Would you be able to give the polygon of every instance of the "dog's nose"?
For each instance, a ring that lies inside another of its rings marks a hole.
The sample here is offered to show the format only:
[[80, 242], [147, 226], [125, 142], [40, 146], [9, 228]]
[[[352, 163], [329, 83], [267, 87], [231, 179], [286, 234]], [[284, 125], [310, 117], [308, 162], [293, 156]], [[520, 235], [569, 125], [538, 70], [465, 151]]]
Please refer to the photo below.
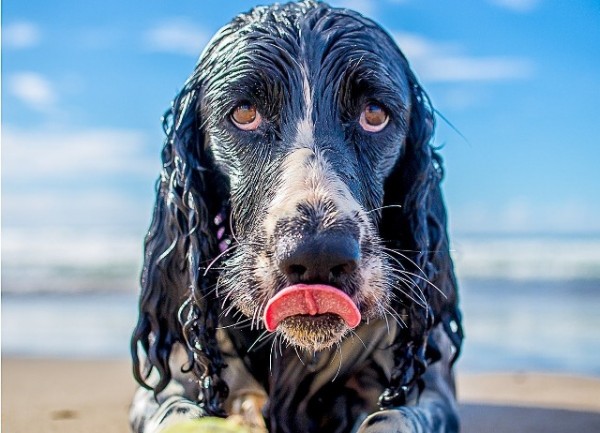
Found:
[[335, 234], [322, 234], [317, 236], [303, 239], [296, 245], [288, 246], [280, 257], [279, 266], [282, 272], [287, 276], [291, 283], [306, 282], [332, 282], [341, 277], [350, 274], [357, 268], [360, 257], [360, 250], [358, 241], [351, 236]]

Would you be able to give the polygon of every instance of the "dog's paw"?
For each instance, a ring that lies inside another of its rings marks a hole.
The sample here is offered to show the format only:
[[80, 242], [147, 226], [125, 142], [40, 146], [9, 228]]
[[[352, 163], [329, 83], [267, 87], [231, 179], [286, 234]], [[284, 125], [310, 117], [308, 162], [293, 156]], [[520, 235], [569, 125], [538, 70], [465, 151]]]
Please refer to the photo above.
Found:
[[420, 433], [420, 430], [416, 428], [416, 424], [410, 416], [410, 412], [406, 413], [400, 409], [394, 409], [390, 410], [384, 410], [373, 414], [366, 418], [361, 425], [357, 433]]

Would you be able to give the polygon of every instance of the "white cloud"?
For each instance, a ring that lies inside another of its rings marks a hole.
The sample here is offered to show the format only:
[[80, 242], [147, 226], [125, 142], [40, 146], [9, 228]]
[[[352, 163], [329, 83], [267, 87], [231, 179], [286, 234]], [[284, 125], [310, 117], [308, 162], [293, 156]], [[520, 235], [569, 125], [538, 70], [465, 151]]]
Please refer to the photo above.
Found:
[[491, 3], [503, 8], [508, 9], [512, 11], [523, 13], [530, 12], [536, 8], [541, 2], [541, 0], [489, 0]]
[[437, 89], [433, 98], [434, 106], [443, 111], [449, 109], [459, 111], [470, 109], [476, 106], [481, 105], [486, 102], [489, 96], [485, 89], [478, 87], [456, 84], [452, 86], [446, 86], [442, 89]]
[[[144, 133], [133, 130], [103, 129], [75, 131], [43, 129], [45, 130], [27, 131], [8, 127], [2, 131], [2, 213], [4, 229], [15, 227], [27, 227], [31, 229], [42, 229], [47, 226], [68, 227], [78, 227], [85, 230], [97, 230], [99, 226], [146, 226], [149, 219], [154, 183], [160, 168], [158, 145], [150, 147]], [[132, 185], [147, 185], [147, 188], [139, 188]]]
[[53, 108], [56, 103], [58, 98], [54, 87], [50, 81], [40, 74], [33, 72], [19, 72], [8, 77], [6, 90], [15, 96], [31, 108], [42, 111], [47, 111]]
[[3, 183], [8, 186], [12, 183], [44, 181], [46, 179], [76, 179], [97, 175], [113, 175], [118, 174], [146, 176], [150, 173], [157, 173], [158, 159], [145, 157], [145, 151], [148, 147], [145, 135], [138, 131], [110, 129], [101, 129], [77, 131], [54, 130], [50, 129], [30, 131], [5, 127], [2, 133], [3, 159], [2, 157]]
[[41, 183], [36, 190], [3, 192], [2, 203], [3, 230], [8, 234], [18, 230], [28, 230], [45, 236], [43, 232], [51, 227], [82, 232], [96, 232], [107, 227], [135, 227], [142, 233], [148, 225], [151, 213], [153, 180], [148, 179], [148, 194], [121, 192], [118, 187], [102, 186], [88, 187], [81, 190], [57, 187], [47, 187]]
[[382, 3], [386, 3], [393, 5], [402, 5], [410, 2], [412, 0], [387, 0], [383, 2], [380, 0], [330, 0], [328, 3], [335, 7], [345, 8], [356, 11], [369, 18], [374, 18], [380, 11], [380, 7]]
[[206, 44], [209, 41], [210, 35], [206, 30], [192, 23], [185, 19], [172, 19], [161, 23], [146, 32], [144, 39], [147, 48], [153, 51], [163, 52], [186, 55], [198, 57]]
[[14, 22], [7, 25], [2, 28], [2, 44], [3, 48], [25, 49], [34, 47], [38, 44], [41, 38], [41, 33], [39, 27], [31, 22], [23, 21]]
[[336, 7], [345, 8], [356, 11], [368, 17], [373, 17], [377, 10], [377, 2], [373, 0], [339, 0], [330, 2], [331, 5]]
[[466, 233], [591, 233], [600, 231], [600, 221], [597, 217], [599, 208], [595, 205], [572, 198], [554, 203], [536, 203], [528, 197], [515, 197], [507, 201], [494, 205], [479, 203], [471, 203], [459, 206], [451, 206], [451, 226], [454, 231]]
[[463, 53], [463, 48], [453, 43], [432, 41], [419, 35], [399, 32], [394, 34], [395, 40], [407, 57], [420, 79], [430, 82], [452, 82], [493, 81], [522, 79], [530, 77], [533, 73], [533, 64], [528, 59], [506, 56], [471, 56]]
[[423, 75], [430, 81], [496, 81], [501, 80], [526, 78], [531, 76], [532, 70], [531, 63], [527, 60], [508, 57], [482, 57], [478, 58], [463, 56], [455, 56], [453, 57], [439, 57], [436, 59], [427, 60], [421, 64], [421, 70]]

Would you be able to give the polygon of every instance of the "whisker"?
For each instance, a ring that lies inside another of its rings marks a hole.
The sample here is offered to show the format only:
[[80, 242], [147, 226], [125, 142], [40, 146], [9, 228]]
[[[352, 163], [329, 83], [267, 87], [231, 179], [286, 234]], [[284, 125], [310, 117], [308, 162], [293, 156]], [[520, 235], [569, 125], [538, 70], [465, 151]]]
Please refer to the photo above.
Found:
[[[411, 300], [421, 306], [427, 306], [427, 301], [425, 296], [421, 289], [415, 282], [408, 278], [405, 278], [401, 275], [395, 275], [398, 281], [396, 282], [401, 283], [401, 286], [393, 286], [393, 288], [403, 294]], [[401, 288], [403, 287], [406, 288], [415, 295], [416, 299], [407, 292]]]
[[266, 341], [271, 335], [268, 331], [265, 330], [263, 333], [261, 333], [248, 349], [247, 352], [250, 352], [258, 343], [262, 341]]
[[238, 247], [238, 244], [233, 244], [223, 251], [216, 256], [207, 266], [204, 271], [203, 276], [206, 276], [209, 271], [216, 262], [222, 257], [227, 254], [234, 249]]
[[[336, 356], [339, 351], [339, 358], [338, 368], [335, 375], [334, 376], [331, 380], [331, 382], [334, 382], [339, 375], [341, 371], [342, 363], [342, 359], [343, 357], [342, 352], [341, 345], [338, 341], [336, 344], [338, 350], [336, 352]], [[330, 365], [332, 363], [335, 358], [336, 357], [332, 358]]]
[[253, 320], [253, 327], [255, 322], [257, 331], [260, 328], [261, 318], [264, 314], [262, 313], [263, 311], [266, 307], [267, 300], [264, 300], [259, 307], [255, 309], [252, 320]]
[[293, 347], [298, 359], [303, 366], [307, 366], [306, 365], [299, 353], [297, 348], [295, 344], [294, 346], [292, 343], [292, 347]]
[[387, 335], [390, 335], [390, 328], [388, 318], [386, 313], [384, 316], [384, 317], [386, 324], [387, 331]]
[[367, 349], [367, 347], [363, 340], [361, 338], [356, 331], [352, 330], [351, 331], [351, 332], [353, 335], [354, 336], [359, 339], [359, 340], [365, 349], [366, 351]]
[[434, 108], [433, 107], [433, 112], [434, 112], [436, 116], [440, 117], [443, 121], [469, 145], [471, 146], [472, 144], [466, 136], [451, 122], [438, 110]]
[[205, 292], [201, 293], [201, 296], [197, 296], [198, 294], [196, 289], [193, 290], [193, 296], [195, 301], [200, 301], [204, 300], [217, 291], [218, 287], [218, 282], [217, 282], [213, 285], [206, 288], [209, 289]]
[[[391, 253], [394, 253], [399, 255], [403, 258], [407, 260], [417, 268], [423, 276], [419, 276], [416, 274], [412, 274], [405, 270], [405, 272], [418, 278], [422, 278], [424, 281], [430, 285], [446, 298], [447, 298], [446, 294], [433, 283], [429, 280], [427, 275], [425, 271], [415, 262], [409, 257], [398, 250], [391, 249], [384, 247], [382, 249], [389, 253]], [[426, 251], [429, 252], [438, 252], [436, 251]], [[415, 252], [422, 252], [420, 251], [412, 251]], [[401, 250], [404, 251], [410, 251], [408, 250]], [[397, 260], [396, 263], [400, 264]], [[388, 253], [388, 258], [390, 256]]]
[[241, 244], [240, 243], [239, 239], [238, 239], [233, 226], [233, 209], [231, 209], [230, 212], [228, 220], [230, 232], [233, 239], [237, 244]]
[[[416, 282], [407, 277], [403, 276], [400, 271], [391, 271], [391, 272], [396, 282], [387, 284], [391, 287], [391, 289], [403, 294], [412, 301], [420, 305], [427, 304], [427, 300], [422, 290]], [[410, 294], [412, 293], [414, 297]]]
[[402, 270], [401, 272], [406, 273], [404, 274], [410, 275], [423, 281], [430, 286], [439, 292], [443, 297], [447, 299], [447, 295], [436, 285], [427, 278], [410, 272], [408, 271]]
[[222, 309], [225, 308], [226, 302], [227, 304], [230, 300], [231, 295], [232, 296], [234, 292], [231, 290], [229, 290], [225, 296], [222, 302], [221, 307]]
[[251, 321], [251, 330], [253, 330], [256, 322], [256, 326], [258, 330], [257, 312], [258, 314], [259, 309], [255, 309], [255, 310], [252, 316]]
[[233, 305], [229, 305], [226, 309], [225, 307], [224, 309], [225, 305], [222, 305], [221, 308], [221, 313], [219, 314], [219, 318], [223, 317], [227, 317], [233, 310], [234, 306]]
[[[420, 304], [426, 302], [424, 295], [418, 284], [410, 279], [402, 278], [397, 274], [400, 274], [413, 277], [423, 281], [435, 289], [446, 298], [446, 294], [428, 279], [427, 275], [415, 262], [405, 255], [395, 250], [384, 248], [384, 252], [389, 258], [403, 268], [401, 269], [389, 269], [397, 275], [403, 282], [411, 284], [406, 286], [408, 288], [420, 298], [422, 302]], [[423, 275], [411, 272], [405, 269], [401, 262], [397, 259], [391, 256], [390, 252], [397, 254], [404, 258], [413, 264]], [[412, 288], [418, 288], [419, 292], [418, 293]]]
[[372, 209], [368, 211], [365, 211], [366, 214], [377, 211], [390, 208], [401, 208], [404, 206], [396, 204], [391, 204], [393, 205], [387, 205]]
[[[278, 340], [277, 335], [273, 340], [271, 347], [270, 354], [270, 360], [269, 370], [272, 375], [273, 369], [272, 370], [273, 359], [273, 353], [275, 345], [275, 344]], [[275, 354], [276, 356], [276, 351]]]
[[387, 313], [386, 316], [389, 315], [392, 317], [401, 328], [407, 328], [407, 325], [405, 321], [400, 317], [399, 313], [389, 309], [388, 307], [384, 307], [384, 311]]
[[249, 318], [245, 318], [247, 319], [244, 319], [235, 323], [229, 325], [219, 326], [214, 329], [225, 329], [237, 327], [242, 328], [252, 319]]
[[386, 257], [387, 257], [402, 268], [404, 269], [405, 268], [405, 264], [398, 258], [391, 254], [393, 253], [397, 253], [396, 251], [386, 248], [382, 248], [382, 251]]
[[[415, 261], [405, 254], [404, 254], [398, 250], [390, 249], [392, 248], [383, 247], [383, 248], [386, 252], [396, 254], [400, 256], [402, 258], [406, 260], [415, 267], [424, 275], [427, 275], [424, 271]], [[404, 266], [401, 267], [404, 269]], [[420, 252], [422, 251], [417, 251]]]

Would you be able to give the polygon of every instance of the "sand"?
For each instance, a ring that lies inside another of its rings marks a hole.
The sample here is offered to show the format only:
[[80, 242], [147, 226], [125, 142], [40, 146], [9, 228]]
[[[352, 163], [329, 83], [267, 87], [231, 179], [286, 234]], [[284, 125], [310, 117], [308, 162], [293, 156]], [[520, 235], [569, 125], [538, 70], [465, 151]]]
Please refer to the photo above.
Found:
[[[82, 433], [128, 433], [127, 415], [129, 402], [135, 387], [127, 360], [110, 361], [36, 360], [2, 358], [2, 433]], [[600, 379], [528, 373], [514, 374], [461, 374], [458, 379], [459, 398], [464, 433], [542, 432], [547, 433], [600, 432]]]

